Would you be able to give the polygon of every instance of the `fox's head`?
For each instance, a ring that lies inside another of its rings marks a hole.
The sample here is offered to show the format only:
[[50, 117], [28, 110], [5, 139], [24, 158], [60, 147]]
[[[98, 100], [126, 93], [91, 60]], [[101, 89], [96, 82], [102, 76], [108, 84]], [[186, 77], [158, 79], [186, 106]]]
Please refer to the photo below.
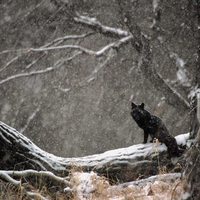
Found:
[[141, 103], [141, 105], [137, 105], [132, 102], [131, 105], [132, 106], [131, 115], [136, 122], [138, 122], [145, 118], [146, 114], [146, 111], [144, 109], [144, 103]]

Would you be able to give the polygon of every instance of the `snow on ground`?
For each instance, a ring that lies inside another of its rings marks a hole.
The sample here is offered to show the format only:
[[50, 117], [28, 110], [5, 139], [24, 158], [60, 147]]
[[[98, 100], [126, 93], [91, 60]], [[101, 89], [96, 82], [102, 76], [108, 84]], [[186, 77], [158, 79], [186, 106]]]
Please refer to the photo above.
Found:
[[[159, 175], [155, 177], [147, 178], [149, 179], [145, 181], [143, 178], [144, 183], [134, 182], [130, 183], [126, 185], [111, 185], [105, 177], [99, 177], [96, 173], [92, 172], [88, 173], [78, 172], [72, 172], [70, 181], [73, 188], [71, 188], [76, 196], [78, 200], [99, 199], [118, 200], [134, 199], [143, 200], [153, 199], [155, 200], [160, 199], [164, 200], [173, 199], [179, 199], [178, 196], [183, 189], [183, 184], [179, 178], [179, 175], [172, 175], [172, 179], [170, 174], [165, 175], [164, 179], [162, 178], [164, 175]], [[10, 142], [6, 137], [10, 136], [17, 140], [18, 142], [23, 144], [30, 152], [33, 155], [49, 165], [57, 170], [65, 169], [65, 164], [70, 162], [72, 163], [79, 164], [80, 167], [85, 165], [89, 166], [93, 166], [97, 167], [101, 164], [106, 164], [112, 162], [118, 161], [124, 162], [127, 158], [133, 162], [138, 160], [142, 160], [145, 156], [150, 155], [154, 153], [163, 151], [167, 149], [164, 144], [157, 143], [139, 144], [131, 146], [126, 148], [122, 148], [108, 151], [104, 153], [78, 158], [62, 158], [48, 153], [42, 150], [27, 138], [23, 135], [12, 128], [1, 122], [0, 123], [0, 131], [1, 137], [5, 138], [5, 141], [9, 143]], [[183, 134], [176, 137], [177, 143], [180, 144], [185, 145], [189, 137], [189, 133]], [[1, 176], [7, 177], [7, 173], [0, 173]], [[66, 191], [69, 189], [67, 187]], [[15, 184], [18, 185], [18, 182]]]
[[[110, 184], [106, 178], [98, 176], [96, 173], [92, 172], [88, 173], [78, 172], [72, 172], [71, 177], [71, 185], [73, 185], [72, 189], [75, 195], [75, 199], [80, 200], [103, 200], [101, 199], [110, 200], [125, 200], [129, 199], [148, 200], [159, 200], [180, 199], [181, 192], [183, 191], [183, 183], [180, 179], [181, 175], [180, 173], [164, 174], [154, 176], [144, 179], [127, 183], [110, 185]], [[85, 162], [92, 164], [102, 161], [102, 160], [106, 162], [111, 161], [127, 158], [136, 159], [141, 156], [145, 156], [153, 153], [156, 151], [162, 151], [167, 149], [164, 144], [156, 143], [150, 143], [146, 144], [142, 144], [134, 145], [130, 147], [113, 150], [108, 151], [101, 154], [84, 157], [80, 158], [86, 161]], [[183, 134], [176, 137], [177, 143], [182, 145], [186, 144], [189, 137], [189, 133]]]
[[125, 200], [130, 199], [130, 200], [134, 199], [143, 200], [160, 200], [179, 199], [180, 195], [183, 190], [183, 183], [180, 179], [180, 173], [171, 174], [167, 175], [167, 174], [163, 175], [159, 175], [141, 180], [146, 183], [139, 185], [135, 184], [137, 181], [120, 185], [113, 185], [113, 186], [109, 184], [108, 180], [103, 177], [98, 176], [96, 173], [92, 172], [88, 173], [78, 172], [74, 172], [71, 176], [71, 181], [74, 187], [72, 189], [75, 195], [74, 199], [81, 200]]
[[175, 137], [178, 145], [182, 145], [185, 146], [189, 138], [190, 134], [191, 133], [185, 133], [187, 134], [182, 134]]

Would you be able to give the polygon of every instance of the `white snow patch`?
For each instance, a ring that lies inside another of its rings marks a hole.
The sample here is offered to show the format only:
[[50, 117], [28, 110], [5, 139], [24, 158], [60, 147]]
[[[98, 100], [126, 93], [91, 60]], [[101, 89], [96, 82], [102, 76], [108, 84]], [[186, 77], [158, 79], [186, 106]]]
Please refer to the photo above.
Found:
[[181, 195], [181, 199], [183, 200], [187, 200], [190, 196], [191, 198], [191, 194], [187, 192], [183, 192]]
[[92, 194], [95, 190], [96, 189], [94, 184], [93, 181], [94, 180], [98, 178], [97, 174], [93, 172], [88, 173], [84, 172], [75, 172], [73, 173], [72, 184], [73, 184], [75, 188], [72, 190], [75, 190], [76, 191], [78, 200], [89, 199], [93, 198], [91, 197]]
[[[75, 192], [77, 200], [82, 200], [93, 199], [100, 200], [104, 199], [113, 200], [139, 199], [147, 200], [160, 199], [167, 200], [172, 198], [172, 194], [175, 200], [183, 190], [180, 181], [181, 173], [163, 174], [150, 177], [149, 178], [122, 184], [116, 185], [110, 185], [108, 181], [104, 178], [99, 176], [93, 172], [89, 173], [77, 172], [73, 172], [71, 179], [73, 186], [73, 191]], [[176, 188], [176, 192], [174, 194], [174, 188]]]
[[197, 94], [197, 98], [200, 98], [200, 88], [197, 86], [199, 85], [195, 86], [196, 87], [192, 88], [188, 96], [188, 98], [189, 98], [193, 99]]
[[80, 192], [85, 191], [86, 193], [90, 193], [94, 191], [94, 187], [92, 183], [92, 176], [97, 176], [96, 173], [92, 172], [88, 173], [83, 173], [79, 174], [79, 185], [78, 187], [79, 191], [82, 191]]
[[186, 68], [185, 67], [186, 62], [181, 58], [180, 59], [179, 55], [173, 52], [170, 55], [170, 57], [175, 59], [176, 60], [177, 74], [176, 72], [177, 76], [177, 80], [183, 85], [188, 87], [191, 86], [190, 81], [188, 77], [188, 73], [189, 74]]
[[186, 145], [188, 138], [189, 140], [190, 133], [185, 133], [187, 134], [182, 134], [175, 137], [178, 145], [184, 145], [182, 146]]

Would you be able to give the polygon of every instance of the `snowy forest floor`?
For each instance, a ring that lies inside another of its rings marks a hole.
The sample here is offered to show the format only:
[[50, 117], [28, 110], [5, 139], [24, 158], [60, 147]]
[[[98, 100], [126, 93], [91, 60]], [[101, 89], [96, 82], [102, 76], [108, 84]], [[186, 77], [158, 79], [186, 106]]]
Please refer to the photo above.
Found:
[[[158, 158], [158, 165], [152, 166], [157, 168], [156, 175], [152, 177], [150, 165], [145, 165], [145, 163], [152, 162], [146, 158], [155, 155], [162, 155], [158, 154], [166, 150], [166, 145], [158, 143], [138, 144], [124, 148], [112, 150], [99, 154], [77, 158], [62, 158], [48, 153], [42, 150], [19, 132], [3, 123], [1, 123], [1, 129], [0, 133], [1, 139], [5, 143], [1, 143], [1, 147], [6, 150], [3, 157], [0, 167], [5, 170], [0, 170], [0, 200], [89, 200], [129, 200], [133, 199], [146, 200], [150, 199], [155, 200], [159, 199], [168, 200], [175, 200], [179, 198], [184, 186], [184, 181], [181, 173], [177, 173], [175, 167], [170, 173], [165, 169], [165, 165], [161, 166]], [[177, 143], [184, 146], [188, 143], [189, 133], [176, 136]], [[137, 163], [136, 167], [126, 174], [130, 177], [119, 180], [120, 175], [127, 172], [127, 162], [130, 167]], [[115, 175], [119, 174], [117, 181], [112, 178], [111, 172]], [[145, 171], [136, 170], [141, 168], [143, 164]], [[37, 171], [34, 165], [42, 167]], [[19, 160], [16, 160], [18, 154], [22, 155]], [[15, 147], [19, 147], [16, 150], [9, 153]], [[146, 171], [151, 175], [145, 176]], [[33, 165], [24, 165], [28, 162]], [[110, 166], [112, 171], [108, 171]], [[138, 175], [132, 179], [133, 175]], [[164, 159], [163, 156], [159, 158]], [[12, 147], [9, 149], [6, 147]], [[16, 167], [18, 167], [18, 172]]]
[[56, 187], [50, 187], [40, 180], [37, 180], [35, 185], [29, 183], [27, 179], [27, 183], [20, 187], [15, 187], [9, 184], [6, 184], [2, 182], [0, 184], [0, 199], [5, 200], [9, 199], [10, 200], [27, 200], [31, 199], [44, 200], [63, 200], [67, 199], [72, 200], [132, 200], [136, 199], [139, 200], [168, 200], [172, 199], [174, 200], [179, 199], [181, 192], [183, 191], [184, 181], [180, 179], [181, 173], [166, 174], [162, 174], [145, 179], [140, 180], [128, 183], [119, 184], [113, 183], [113, 185], [104, 177], [99, 177], [96, 173], [92, 172], [88, 173], [82, 172], [72, 171], [69, 178], [71, 183], [74, 186], [71, 188], [66, 187], [63, 192], [58, 191]]

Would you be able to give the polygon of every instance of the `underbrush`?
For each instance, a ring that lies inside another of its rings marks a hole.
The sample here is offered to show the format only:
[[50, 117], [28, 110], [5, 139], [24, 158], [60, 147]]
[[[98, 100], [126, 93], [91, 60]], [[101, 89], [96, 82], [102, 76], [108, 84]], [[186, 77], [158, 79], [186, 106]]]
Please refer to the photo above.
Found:
[[71, 172], [69, 177], [70, 185], [64, 185], [58, 182], [57, 185], [53, 184], [50, 182], [45, 182], [45, 179], [39, 179], [34, 183], [28, 178], [26, 183], [23, 179], [23, 183], [19, 186], [13, 186], [12, 184], [1, 181], [0, 184], [0, 200], [32, 200], [30, 199], [38, 200], [137, 200], [169, 200], [173, 199], [174, 200], [179, 199], [181, 192], [183, 189], [183, 182], [178, 178], [174, 180], [168, 180], [164, 181], [158, 177], [163, 175], [158, 175], [156, 180], [147, 182], [142, 184], [138, 184], [135, 182], [125, 184], [119, 184], [111, 185], [107, 179], [107, 178], [98, 176], [96, 173], [92, 172], [89, 173], [73, 171]]

